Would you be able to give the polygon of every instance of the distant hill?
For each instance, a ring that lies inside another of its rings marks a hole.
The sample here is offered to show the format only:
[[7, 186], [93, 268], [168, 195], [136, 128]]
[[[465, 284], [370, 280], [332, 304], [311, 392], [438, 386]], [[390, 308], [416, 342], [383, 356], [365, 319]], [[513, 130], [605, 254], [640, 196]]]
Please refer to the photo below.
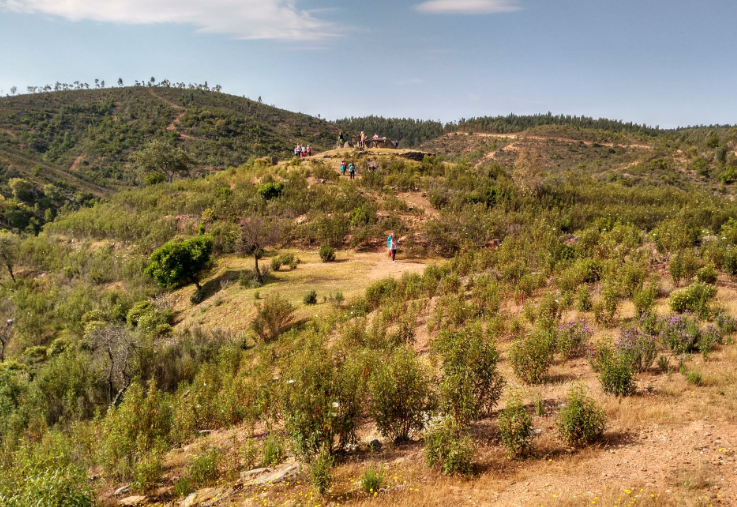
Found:
[[[129, 164], [129, 156], [154, 138], [166, 139], [191, 154], [201, 170], [221, 169], [242, 164], [250, 158], [267, 156], [290, 157], [296, 143], [311, 144], [318, 152], [332, 146], [340, 128], [334, 124], [303, 114], [286, 111], [245, 98], [207, 90], [136, 86], [136, 87], [47, 92], [0, 98], [0, 195], [10, 200], [15, 194], [9, 183], [14, 177], [30, 181], [33, 188], [24, 203], [31, 208], [46, 196], [42, 187], [52, 183], [59, 198], [48, 206], [52, 211], [64, 205], [80, 206], [97, 197], [108, 197], [111, 191], [131, 186], [136, 178]], [[0, 219], [0, 225], [23, 229], [29, 225], [33, 214], [38, 222], [43, 222], [45, 211], [22, 209], [23, 218]], [[0, 206], [0, 216], [5, 212]]]

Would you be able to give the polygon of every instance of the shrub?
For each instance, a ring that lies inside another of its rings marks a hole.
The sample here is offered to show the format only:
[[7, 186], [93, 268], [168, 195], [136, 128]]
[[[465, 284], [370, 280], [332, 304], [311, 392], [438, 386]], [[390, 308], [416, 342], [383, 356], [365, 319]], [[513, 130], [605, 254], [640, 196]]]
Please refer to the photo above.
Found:
[[256, 304], [256, 310], [257, 314], [251, 326], [259, 340], [265, 342], [275, 340], [286, 326], [293, 322], [295, 309], [288, 301], [277, 294], [270, 294], [265, 297], [263, 304]]
[[699, 324], [696, 320], [687, 315], [671, 315], [662, 319], [661, 328], [661, 338], [666, 347], [676, 354], [681, 354], [693, 352], [697, 346], [700, 334]]
[[220, 451], [216, 449], [210, 449], [207, 453], [196, 456], [190, 461], [187, 467], [187, 474], [193, 485], [201, 487], [214, 482], [218, 476], [218, 470], [221, 459]]
[[650, 284], [649, 286], [636, 289], [633, 294], [632, 298], [635, 308], [635, 314], [638, 316], [649, 313], [653, 306], [658, 293], [658, 288]]
[[306, 294], [303, 299], [303, 303], [306, 305], [316, 305], [318, 301], [317, 295], [315, 291], [313, 290]]
[[328, 263], [326, 262], [331, 262], [335, 261], [336, 257], [335, 250], [334, 248], [328, 245], [322, 245], [319, 250], [319, 255], [322, 261]]
[[157, 451], [152, 451], [146, 455], [135, 464], [133, 474], [134, 481], [131, 486], [134, 491], [145, 493], [153, 490], [159, 483], [163, 474], [163, 466], [160, 453]]
[[737, 320], [736, 320], [727, 314], [723, 313], [719, 313], [715, 318], [715, 323], [720, 333], [724, 336], [729, 336], [733, 334], [737, 331]]
[[509, 360], [515, 374], [519, 379], [528, 384], [538, 384], [543, 382], [552, 363], [556, 345], [554, 333], [550, 331], [541, 330], [537, 330], [521, 340], [515, 342], [510, 349]]
[[329, 450], [340, 449], [356, 440], [355, 431], [361, 411], [361, 402], [364, 390], [363, 383], [363, 365], [360, 357], [337, 360], [333, 358], [332, 352], [326, 349], [319, 336], [314, 336], [292, 359], [288, 367], [281, 377], [283, 381], [279, 394], [280, 407], [284, 417], [284, 426], [296, 452], [309, 459], [326, 446]]
[[282, 265], [282, 261], [280, 257], [273, 257], [271, 260], [270, 265], [271, 269], [273, 272], [277, 272], [281, 269]]
[[731, 247], [725, 251], [723, 265], [723, 270], [729, 275], [733, 277], [737, 275], [737, 248]]
[[563, 325], [558, 328], [557, 339], [557, 351], [563, 360], [566, 360], [574, 357], [578, 357], [584, 353], [589, 340], [593, 333], [585, 320], [581, 320]]
[[705, 319], [709, 317], [710, 313], [710, 303], [717, 293], [717, 287], [700, 282], [697, 282], [684, 289], [673, 292], [670, 297], [670, 306], [672, 311], [678, 313], [683, 313], [689, 311]]
[[706, 284], [715, 285], [717, 282], [718, 276], [718, 272], [713, 264], [708, 264], [697, 272], [697, 280], [702, 283]]
[[463, 433], [453, 419], [446, 419], [441, 425], [424, 435], [424, 449], [427, 463], [430, 468], [440, 468], [444, 474], [458, 473], [463, 474], [470, 474], [472, 470], [472, 460], [476, 450], [475, 446], [470, 436]]
[[379, 491], [384, 481], [384, 471], [382, 466], [377, 467], [375, 464], [371, 464], [360, 478], [362, 488], [365, 492], [371, 494]]
[[603, 325], [611, 326], [615, 321], [620, 300], [620, 294], [616, 284], [610, 282], [605, 284], [601, 292], [601, 299], [594, 304], [593, 308], [596, 322]]
[[703, 380], [702, 373], [697, 370], [689, 370], [685, 375], [686, 381], [691, 384], [698, 386], [700, 386]]
[[20, 487], [5, 489], [0, 489], [0, 500], [4, 507], [27, 507], [32, 506], [55, 507], [93, 507], [97, 505], [94, 493], [87, 484], [87, 474], [82, 470], [73, 466], [68, 466], [60, 468], [45, 467], [26, 477]]
[[592, 399], [586, 396], [585, 386], [580, 385], [574, 385], [569, 392], [566, 404], [559, 413], [555, 425], [558, 432], [563, 440], [568, 444], [574, 446], [584, 446], [596, 441], [602, 436], [605, 429], [607, 418], [602, 408]]
[[312, 485], [315, 491], [320, 495], [324, 495], [330, 488], [333, 482], [332, 470], [334, 466], [334, 459], [327, 446], [324, 446], [317, 455], [311, 464], [310, 469], [310, 476]]
[[617, 353], [624, 356], [635, 371], [642, 372], [650, 368], [657, 355], [657, 337], [641, 332], [637, 325], [629, 328], [623, 328], [620, 333], [620, 338], [615, 344]]
[[263, 459], [262, 466], [266, 467], [279, 464], [284, 459], [284, 453], [283, 442], [276, 433], [270, 433], [264, 441], [263, 446]]
[[670, 374], [672, 370], [672, 367], [669, 360], [667, 356], [661, 355], [657, 361], [657, 365], [660, 371], [665, 374]]
[[593, 306], [591, 298], [590, 290], [588, 285], [581, 285], [576, 291], [576, 309], [581, 312], [587, 312], [592, 310]]
[[433, 407], [429, 374], [410, 349], [400, 347], [389, 356], [376, 370], [369, 381], [370, 402], [369, 413], [375, 421], [382, 436], [397, 442], [408, 440], [413, 433], [420, 432], [424, 428], [426, 417], [425, 413]]
[[520, 400], [519, 395], [516, 393], [510, 396], [507, 401], [506, 406], [499, 414], [498, 423], [501, 435], [502, 443], [513, 456], [521, 456], [526, 454], [531, 450], [532, 432], [532, 421], [531, 417], [522, 404]]
[[613, 359], [602, 364], [599, 376], [602, 387], [605, 393], [617, 396], [629, 396], [636, 391], [635, 374], [629, 359], [626, 354], [618, 354]]
[[497, 367], [498, 355], [494, 340], [484, 336], [480, 326], [468, 328], [462, 328], [456, 331], [443, 331], [433, 342], [432, 346], [435, 353], [440, 357], [442, 368], [442, 378], [439, 388], [441, 403], [444, 412], [453, 416], [459, 424], [464, 425], [468, 422], [490, 414], [498, 401], [505, 383]]
[[722, 337], [715, 326], [709, 326], [707, 329], [700, 332], [698, 343], [699, 350], [706, 362], [709, 353], [713, 350], [714, 346], [722, 342]]

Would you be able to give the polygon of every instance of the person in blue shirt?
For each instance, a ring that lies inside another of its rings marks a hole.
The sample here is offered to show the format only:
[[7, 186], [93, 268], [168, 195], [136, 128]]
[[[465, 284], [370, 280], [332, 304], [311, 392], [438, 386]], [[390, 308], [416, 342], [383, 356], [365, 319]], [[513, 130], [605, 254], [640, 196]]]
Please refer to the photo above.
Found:
[[349, 176], [350, 174], [350, 179], [353, 180], [355, 179], [355, 170], [356, 170], [355, 166], [353, 162], [350, 162], [348, 166]]
[[341, 170], [341, 175], [345, 175], [346, 169], [346, 163], [344, 159], [341, 163], [340, 172]]

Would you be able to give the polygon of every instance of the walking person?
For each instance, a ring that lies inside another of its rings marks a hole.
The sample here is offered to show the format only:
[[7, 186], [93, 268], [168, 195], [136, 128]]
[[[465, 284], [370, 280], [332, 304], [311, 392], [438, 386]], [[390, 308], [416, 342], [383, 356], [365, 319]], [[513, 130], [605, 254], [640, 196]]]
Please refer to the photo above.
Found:
[[340, 169], [342, 177], [343, 176], [345, 176], [346, 168], [347, 168], [345, 160], [344, 159], [341, 163]]
[[312, 149], [310, 145], [308, 145], [307, 148], [307, 156], [312, 156]]
[[355, 178], [355, 174], [356, 168], [352, 161], [348, 166], [349, 175], [351, 180], [354, 180]]
[[398, 246], [397, 241], [393, 233], [389, 235], [387, 242], [387, 247], [388, 245], [390, 255], [393, 263], [395, 262], [397, 247]]
[[307, 148], [303, 145], [301, 149], [302, 158], [306, 158], [307, 154]]

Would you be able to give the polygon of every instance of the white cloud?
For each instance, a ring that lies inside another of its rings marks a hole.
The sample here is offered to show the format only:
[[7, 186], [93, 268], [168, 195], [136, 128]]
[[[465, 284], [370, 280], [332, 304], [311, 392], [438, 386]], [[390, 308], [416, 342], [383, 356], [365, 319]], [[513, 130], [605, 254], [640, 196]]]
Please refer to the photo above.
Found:
[[310, 41], [321, 40], [337, 35], [337, 29], [334, 24], [314, 17], [314, 12], [297, 9], [296, 0], [0, 0], [0, 6], [15, 12], [44, 14], [62, 17], [73, 21], [88, 20], [128, 24], [160, 24], [164, 23], [189, 24], [197, 27], [202, 32], [227, 34], [242, 39], [270, 39]]
[[516, 0], [430, 0], [416, 5], [417, 10], [430, 13], [447, 14], [491, 14], [516, 11], [521, 9]]

